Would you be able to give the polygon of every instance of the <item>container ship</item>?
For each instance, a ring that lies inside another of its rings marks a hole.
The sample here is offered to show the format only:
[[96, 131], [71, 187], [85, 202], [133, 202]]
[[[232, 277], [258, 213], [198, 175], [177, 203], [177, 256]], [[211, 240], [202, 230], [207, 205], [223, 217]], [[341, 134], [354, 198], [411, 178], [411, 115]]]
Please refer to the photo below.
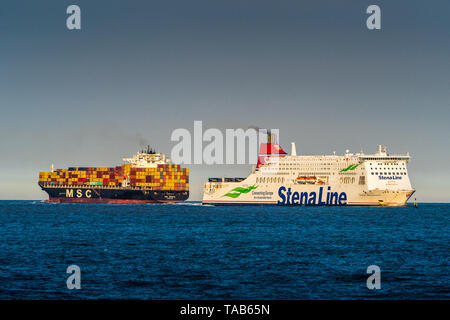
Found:
[[203, 199], [202, 204], [221, 205], [301, 205], [346, 206], [350, 205], [359, 206], [403, 206], [415, 191], [411, 186], [406, 164], [410, 161], [409, 153], [402, 155], [388, 154], [385, 147], [379, 145], [376, 153], [370, 154], [359, 153], [353, 154], [348, 149], [344, 155], [297, 155], [295, 144], [293, 142], [290, 156], [277, 144], [275, 135], [268, 135], [268, 140], [266, 144], [261, 144], [257, 164], [247, 178], [210, 178], [204, 186]]
[[189, 169], [183, 168], [176, 164], [171, 164], [169, 159], [162, 153], [157, 153], [148, 146], [147, 150], [139, 152], [131, 158], [124, 158], [125, 164], [111, 168], [107, 167], [72, 167], [54, 170], [52, 165], [51, 172], [39, 172], [39, 185], [49, 196], [49, 202], [68, 203], [173, 203], [185, 201], [189, 196]]

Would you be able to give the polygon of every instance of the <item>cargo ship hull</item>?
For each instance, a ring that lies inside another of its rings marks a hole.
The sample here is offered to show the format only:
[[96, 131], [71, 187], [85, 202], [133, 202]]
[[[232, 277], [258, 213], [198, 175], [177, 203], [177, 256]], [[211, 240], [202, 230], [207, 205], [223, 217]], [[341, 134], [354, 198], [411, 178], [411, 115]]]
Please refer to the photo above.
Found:
[[187, 200], [189, 196], [189, 190], [151, 190], [128, 188], [99, 188], [77, 187], [48, 187], [40, 185], [43, 191], [45, 191], [49, 196], [49, 202], [64, 203], [175, 203]]

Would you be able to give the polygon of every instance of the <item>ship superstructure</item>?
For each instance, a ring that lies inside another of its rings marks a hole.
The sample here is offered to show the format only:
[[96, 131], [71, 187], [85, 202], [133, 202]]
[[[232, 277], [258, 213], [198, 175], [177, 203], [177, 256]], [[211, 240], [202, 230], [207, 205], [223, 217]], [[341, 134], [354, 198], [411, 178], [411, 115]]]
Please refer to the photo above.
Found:
[[380, 145], [375, 154], [352, 153], [348, 150], [342, 155], [297, 155], [295, 143], [292, 143], [292, 151], [290, 156], [275, 142], [275, 136], [269, 135], [268, 143], [260, 145], [260, 149], [257, 165], [248, 177], [239, 181], [228, 178], [222, 179], [218, 178], [210, 179], [204, 186], [203, 203], [218, 205], [236, 204], [279, 205], [341, 205], [400, 206], [405, 205], [407, 201], [415, 191], [411, 186], [406, 164], [410, 161], [410, 154], [388, 154], [386, 148]]
[[123, 161], [130, 163], [132, 167], [141, 168], [154, 168], [159, 165], [166, 164], [170, 164], [170, 159], [166, 158], [165, 154], [161, 153], [157, 153], [152, 149], [148, 145], [147, 150], [143, 150], [134, 155], [132, 158], [123, 158]]
[[50, 202], [75, 202], [122, 203], [182, 202], [189, 197], [189, 169], [183, 168], [176, 164], [171, 164], [170, 160], [163, 153], [157, 153], [149, 148], [139, 152], [131, 158], [123, 158], [126, 163], [112, 168], [108, 167], [70, 167], [66, 169], [53, 169], [49, 172], [40, 172], [39, 183], [41, 189], [48, 193]]

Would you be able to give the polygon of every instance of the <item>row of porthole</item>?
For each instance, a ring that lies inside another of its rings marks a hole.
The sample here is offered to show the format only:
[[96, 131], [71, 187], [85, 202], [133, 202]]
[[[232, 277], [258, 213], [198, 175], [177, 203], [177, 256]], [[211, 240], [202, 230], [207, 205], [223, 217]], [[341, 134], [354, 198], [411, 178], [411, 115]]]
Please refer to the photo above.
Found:
[[385, 168], [375, 167], [377, 168], [370, 167], [371, 170], [377, 170], [375, 169], [386, 170], [401, 170], [406, 171], [406, 168]]
[[370, 163], [369, 165], [373, 166], [371, 165], [385, 166], [389, 166], [394, 165], [392, 166], [406, 167], [406, 165], [404, 164], [385, 164], [381, 163], [375, 164]]
[[280, 177], [259, 177], [261, 178], [256, 178], [256, 183], [282, 183], [284, 182], [284, 178]]

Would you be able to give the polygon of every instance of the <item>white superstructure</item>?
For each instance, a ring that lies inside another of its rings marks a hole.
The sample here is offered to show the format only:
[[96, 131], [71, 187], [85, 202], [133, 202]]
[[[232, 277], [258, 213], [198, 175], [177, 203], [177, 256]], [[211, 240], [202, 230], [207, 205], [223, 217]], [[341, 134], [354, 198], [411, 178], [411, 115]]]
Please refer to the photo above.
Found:
[[268, 144], [261, 144], [257, 168], [245, 179], [218, 178], [209, 180], [204, 186], [203, 203], [219, 205], [234, 204], [305, 205], [375, 205], [398, 206], [405, 205], [407, 201], [415, 191], [411, 185], [407, 169], [407, 164], [410, 159], [409, 154], [400, 155], [387, 153], [386, 149], [379, 145], [376, 154], [351, 153], [348, 149], [344, 155], [296, 155], [295, 143], [292, 144], [292, 155], [287, 155], [280, 146], [269, 140]]
[[123, 158], [124, 161], [130, 163], [133, 167], [142, 168], [156, 168], [160, 164], [171, 164], [171, 159], [167, 158], [165, 154], [161, 153], [157, 153], [148, 147], [146, 151], [144, 150], [136, 154], [131, 158]]

